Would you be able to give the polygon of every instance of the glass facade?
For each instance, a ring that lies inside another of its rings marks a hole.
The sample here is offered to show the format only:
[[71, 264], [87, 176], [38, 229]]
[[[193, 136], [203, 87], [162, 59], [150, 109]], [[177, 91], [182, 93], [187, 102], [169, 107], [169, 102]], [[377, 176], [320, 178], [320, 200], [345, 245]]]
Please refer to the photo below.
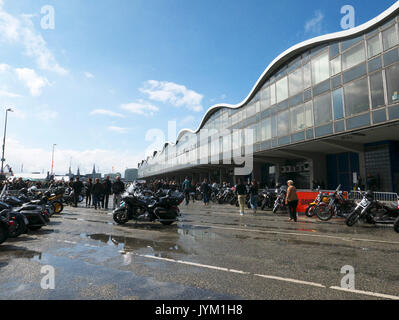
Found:
[[[318, 45], [313, 48], [295, 52], [295, 56], [283, 65], [277, 66], [278, 70], [261, 79], [249, 100], [242, 107], [235, 109], [224, 107], [209, 112], [198, 134], [186, 132], [179, 139], [177, 145], [168, 145], [154, 157], [140, 165], [139, 176], [144, 177], [175, 170], [181, 167], [188, 167], [198, 165], [200, 159], [211, 157], [222, 160], [248, 143], [248, 139], [243, 138], [244, 134], [236, 130], [252, 129], [254, 133], [254, 152], [263, 152], [284, 145], [306, 141], [311, 141], [318, 138], [394, 120], [395, 105], [399, 104], [399, 53], [398, 22], [396, 18], [391, 18], [391, 22], [382, 24], [355, 36]], [[212, 129], [217, 132], [201, 138], [203, 133]], [[378, 115], [373, 110], [379, 111]]]

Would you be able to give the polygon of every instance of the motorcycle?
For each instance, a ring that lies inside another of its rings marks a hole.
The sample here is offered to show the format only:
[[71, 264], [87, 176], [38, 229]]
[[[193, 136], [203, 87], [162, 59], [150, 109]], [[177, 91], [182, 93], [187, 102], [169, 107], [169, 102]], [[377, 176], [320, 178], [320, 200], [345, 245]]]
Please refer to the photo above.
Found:
[[131, 185], [122, 196], [122, 201], [120, 207], [113, 211], [113, 216], [114, 220], [117, 224], [122, 225], [126, 223], [130, 220], [151, 222], [158, 221], [164, 225], [170, 225], [175, 222], [180, 215], [180, 211], [178, 207], [184, 200], [184, 196], [181, 192], [174, 196], [170, 190], [165, 195], [164, 192], [159, 192], [155, 195], [151, 197], [146, 197], [142, 196], [140, 191], [135, 191], [134, 185]]
[[363, 198], [356, 207], [351, 213], [348, 217], [346, 221], [347, 226], [351, 227], [357, 223], [361, 219], [365, 220], [368, 224], [394, 224], [394, 228], [396, 232], [395, 225], [399, 216], [399, 206], [392, 206], [379, 202], [374, 199], [374, 194], [372, 191], [362, 192]]
[[318, 194], [314, 202], [310, 203], [308, 207], [306, 208], [305, 215], [308, 217], [313, 217], [315, 213], [315, 210], [313, 210], [317, 207], [322, 203], [328, 204], [329, 202], [329, 194], [327, 193], [322, 193], [324, 192], [320, 191], [320, 187], [319, 185], [317, 190]]
[[273, 213], [276, 214], [278, 210], [282, 210], [286, 208], [285, 201], [287, 193], [287, 187], [285, 186], [283, 186], [279, 188], [281, 189], [276, 188], [275, 191], [275, 192], [277, 195], [277, 197], [274, 203], [273, 209]]
[[[7, 239], [9, 235], [9, 229], [10, 225], [9, 214], [7, 210], [2, 210], [4, 211], [0, 212], [0, 244], [4, 243]], [[11, 221], [11, 225], [13, 224]]]
[[275, 200], [273, 195], [272, 192], [268, 191], [262, 191], [259, 198], [261, 199], [261, 210], [265, 210], [266, 208], [271, 209], [274, 207], [274, 202]]
[[339, 189], [341, 189], [341, 185], [339, 185], [333, 194], [329, 195], [329, 200], [328, 204], [324, 202], [319, 203], [319, 205], [314, 208], [314, 212], [321, 221], [329, 221], [333, 216], [346, 218], [351, 213], [353, 209], [356, 205], [354, 201], [345, 199], [343, 192]]

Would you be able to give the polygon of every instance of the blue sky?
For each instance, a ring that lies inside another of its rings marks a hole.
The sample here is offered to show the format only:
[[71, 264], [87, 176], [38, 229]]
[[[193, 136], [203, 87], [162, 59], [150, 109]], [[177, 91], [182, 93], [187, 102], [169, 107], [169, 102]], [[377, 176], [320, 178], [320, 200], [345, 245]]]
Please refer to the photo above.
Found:
[[[353, 5], [356, 11], [356, 26], [366, 22], [379, 14], [393, 4], [394, 0], [366, 1], [299, 1], [287, 0], [273, 1], [251, 0], [247, 1], [141, 0], [0, 0], [0, 123], [4, 122], [3, 108], [12, 107], [16, 111], [9, 115], [8, 137], [6, 148], [6, 161], [18, 172], [23, 164], [25, 172], [50, 170], [52, 145], [56, 142], [55, 173], [66, 173], [71, 161], [73, 172], [79, 166], [82, 172], [90, 172], [94, 162], [104, 172], [123, 171], [128, 167], [137, 167], [151, 142], [144, 139], [149, 129], [158, 128], [167, 134], [168, 121], [177, 121], [177, 131], [183, 128], [196, 129], [206, 110], [216, 103], [236, 104], [244, 99], [269, 63], [278, 55], [295, 44], [322, 34], [340, 31], [341, 7], [348, 4]], [[53, 6], [55, 14], [55, 29], [46, 30], [41, 27], [41, 8], [46, 5]]]

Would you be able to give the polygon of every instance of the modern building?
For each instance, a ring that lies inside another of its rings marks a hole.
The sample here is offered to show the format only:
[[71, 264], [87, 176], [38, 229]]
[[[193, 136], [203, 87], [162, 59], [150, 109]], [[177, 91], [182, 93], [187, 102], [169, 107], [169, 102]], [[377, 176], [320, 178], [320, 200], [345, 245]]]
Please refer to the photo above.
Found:
[[[293, 46], [279, 56], [268, 66], [244, 101], [237, 105], [215, 105], [207, 111], [197, 131], [184, 130], [179, 133], [176, 143], [165, 143], [164, 147], [140, 163], [138, 173], [140, 179], [164, 178], [181, 180], [189, 174], [195, 182], [207, 177], [218, 182], [226, 180], [234, 182], [237, 163], [234, 155], [247, 155], [246, 148], [253, 150], [253, 171], [245, 178], [252, 178], [269, 185], [292, 178], [299, 188], [310, 188], [315, 183], [333, 190], [339, 183], [348, 191], [357, 182], [364, 186], [367, 176], [380, 191], [399, 191], [399, 58], [398, 41], [399, 1], [390, 8], [374, 19], [356, 28], [315, 38]], [[248, 133], [253, 131], [253, 140]]]
[[126, 169], [125, 172], [124, 180], [128, 182], [132, 182], [137, 180], [138, 178], [138, 169]]

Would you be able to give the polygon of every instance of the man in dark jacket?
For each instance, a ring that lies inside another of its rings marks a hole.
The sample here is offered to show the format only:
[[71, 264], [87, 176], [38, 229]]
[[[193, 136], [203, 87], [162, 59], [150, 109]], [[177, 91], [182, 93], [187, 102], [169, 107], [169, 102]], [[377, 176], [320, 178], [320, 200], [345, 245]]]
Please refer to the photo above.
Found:
[[99, 209], [100, 207], [100, 198], [104, 191], [103, 190], [103, 186], [98, 178], [96, 178], [95, 183], [93, 186], [92, 190], [93, 200], [93, 204], [95, 208], [96, 211], [98, 206]]
[[92, 180], [90, 177], [86, 186], [86, 207], [90, 207], [92, 202], [92, 193], [93, 185]]
[[102, 205], [103, 209], [108, 210], [109, 198], [109, 196], [112, 192], [112, 184], [109, 176], [107, 176], [103, 184], [104, 188], [104, 197], [102, 203]]
[[115, 181], [112, 186], [112, 191], [114, 195], [113, 200], [113, 210], [115, 210], [115, 208], [120, 206], [121, 195], [125, 190], [125, 186], [123, 182], [121, 181], [119, 176], [117, 176]]
[[203, 194], [203, 199], [205, 206], [209, 206], [209, 202], [211, 191], [211, 187], [210, 187], [207, 179], [205, 178], [201, 186], [201, 191]]
[[72, 187], [74, 191], [74, 207], [77, 207], [78, 202], [79, 198], [80, 195], [84, 187], [82, 182], [81, 182], [79, 177], [77, 177], [75, 182], [72, 185]]

